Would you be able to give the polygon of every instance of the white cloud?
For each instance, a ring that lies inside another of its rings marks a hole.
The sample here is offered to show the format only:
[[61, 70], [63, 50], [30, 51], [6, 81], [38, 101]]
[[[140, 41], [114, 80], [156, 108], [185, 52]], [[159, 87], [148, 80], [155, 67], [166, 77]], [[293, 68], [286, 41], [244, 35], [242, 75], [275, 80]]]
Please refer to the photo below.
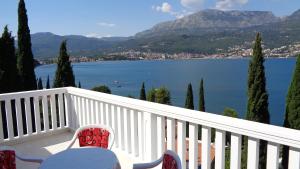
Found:
[[204, 2], [204, 0], [180, 0], [180, 1], [182, 5], [183, 6], [187, 8], [196, 10], [201, 9], [202, 6]]
[[248, 3], [248, 0], [218, 0], [216, 3], [216, 4], [215, 8], [221, 10], [227, 10], [232, 9], [236, 7], [244, 5]]
[[108, 37], [112, 37], [112, 35], [111, 34], [105, 35], [104, 36], [97, 33], [90, 33], [84, 36], [87, 36], [85, 37], [99, 38]]
[[172, 6], [169, 3], [165, 2], [163, 3], [161, 4], [163, 5], [155, 6], [153, 4], [152, 9], [158, 12], [167, 13], [177, 18], [178, 19], [182, 18], [188, 14], [191, 14], [185, 10], [184, 10], [181, 12], [177, 12], [172, 10]]
[[101, 22], [97, 23], [97, 25], [105, 27], [115, 27], [116, 25], [116, 24], [104, 22]]

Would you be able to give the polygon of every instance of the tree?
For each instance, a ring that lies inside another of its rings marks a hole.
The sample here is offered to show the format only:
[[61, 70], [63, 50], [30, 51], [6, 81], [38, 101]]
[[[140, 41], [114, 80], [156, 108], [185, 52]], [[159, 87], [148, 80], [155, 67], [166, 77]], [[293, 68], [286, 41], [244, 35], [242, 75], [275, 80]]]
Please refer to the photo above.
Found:
[[155, 101], [156, 103], [165, 104], [171, 105], [171, 98], [169, 90], [165, 87], [161, 87], [155, 90]]
[[20, 90], [17, 66], [17, 62], [15, 52], [14, 38], [9, 31], [7, 26], [5, 26], [4, 29], [2, 36], [0, 39], [0, 66], [2, 73], [2, 77], [0, 80], [0, 93], [14, 92]]
[[204, 84], [203, 79], [201, 79], [199, 93], [199, 111], [201, 111], [205, 112], [205, 106], [204, 91]]
[[46, 85], [46, 89], [50, 89], [50, 81], [49, 76], [48, 74]]
[[42, 90], [43, 89], [43, 85], [41, 77], [38, 79], [38, 85], [37, 83], [38, 88], [36, 89]]
[[152, 88], [152, 89], [148, 91], [147, 96], [147, 101], [154, 102], [155, 102], [155, 94], [156, 92], [154, 88]]
[[[251, 60], [249, 64], [248, 77], [248, 93], [247, 91], [248, 98], [246, 118], [248, 120], [264, 123], [270, 123], [270, 117], [268, 109], [268, 94], [266, 90], [266, 80], [264, 68], [264, 60], [261, 43], [262, 39], [261, 38], [260, 33], [257, 33], [254, 46], [253, 47], [253, 55]], [[267, 144], [266, 141], [261, 140], [260, 145], [260, 153], [259, 168], [264, 169], [266, 166], [266, 148]], [[245, 148], [247, 145], [245, 143]]]
[[[186, 97], [185, 104], [185, 108], [194, 110], [194, 105], [193, 96], [193, 92], [191, 83], [188, 84], [188, 85]], [[186, 137], [189, 137], [189, 122], [186, 122]]]
[[111, 94], [111, 91], [109, 87], [104, 85], [100, 86], [98, 86], [91, 89], [94, 91], [100, 92], [104, 93]]
[[[290, 128], [293, 129], [300, 130], [300, 98], [300, 55], [298, 55], [297, 58], [296, 64], [293, 75], [291, 83], [289, 87], [288, 93], [286, 99], [286, 110], [285, 114], [284, 127]], [[284, 146], [283, 149], [282, 162], [283, 168], [288, 168], [289, 148], [288, 146]]]
[[78, 87], [79, 88], [81, 88], [81, 82], [79, 80]]
[[237, 111], [231, 108], [226, 107], [224, 110], [223, 115], [226, 116], [236, 118], [238, 118], [238, 113], [236, 112]]
[[186, 97], [185, 104], [185, 108], [194, 110], [194, 106], [193, 95], [193, 91], [191, 83], [188, 84], [188, 85]]
[[54, 80], [53, 86], [54, 88], [63, 87], [67, 87], [71, 86], [75, 87], [75, 79], [72, 68], [71, 63], [69, 60], [69, 56], [67, 52], [66, 41], [63, 41], [61, 44], [60, 49], [60, 53], [58, 58], [57, 67]]
[[146, 95], [144, 82], [143, 81], [142, 86], [140, 92], [140, 100], [146, 100]]
[[19, 2], [18, 13], [18, 24], [19, 22], [18, 29], [18, 56], [17, 60], [18, 64], [18, 69], [21, 80], [22, 88], [24, 90], [36, 90], [37, 86], [36, 82], [36, 78], [34, 70], [34, 60], [31, 45], [31, 41], [30, 30], [28, 26], [28, 20], [27, 13], [24, 0], [20, 0]]

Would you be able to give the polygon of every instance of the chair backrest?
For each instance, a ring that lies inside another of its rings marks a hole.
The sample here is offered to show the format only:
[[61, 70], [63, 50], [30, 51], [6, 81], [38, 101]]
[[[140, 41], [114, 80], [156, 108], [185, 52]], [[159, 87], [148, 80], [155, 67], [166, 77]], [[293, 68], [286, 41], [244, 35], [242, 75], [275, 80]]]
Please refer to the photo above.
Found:
[[84, 126], [77, 129], [71, 143], [68, 148], [70, 148], [74, 143], [77, 138], [78, 138], [80, 147], [90, 146], [94, 146], [98, 147], [111, 149], [112, 146], [114, 142], [114, 132], [110, 127], [102, 125], [86, 125], [88, 126]]
[[168, 150], [164, 153], [163, 157], [162, 162], [163, 160], [162, 169], [181, 169], [181, 162], [179, 156], [174, 152], [170, 150]]
[[0, 169], [16, 169], [16, 155], [14, 150], [0, 150]]

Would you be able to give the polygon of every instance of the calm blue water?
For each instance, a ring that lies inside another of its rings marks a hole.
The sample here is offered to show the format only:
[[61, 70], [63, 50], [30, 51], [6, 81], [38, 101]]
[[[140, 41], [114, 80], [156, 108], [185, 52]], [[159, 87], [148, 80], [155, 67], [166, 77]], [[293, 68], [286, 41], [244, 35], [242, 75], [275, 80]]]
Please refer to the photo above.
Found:
[[[198, 96], [200, 79], [204, 78], [206, 111], [219, 114], [223, 111], [225, 107], [230, 107], [237, 110], [240, 117], [244, 117], [245, 113], [247, 100], [246, 96], [247, 84], [248, 59], [227, 59], [211, 60], [183, 60], [161, 61], [113, 61], [90, 63], [77, 63], [72, 66], [75, 73], [77, 84], [80, 79], [83, 88], [89, 89], [97, 85], [105, 84], [111, 88], [113, 94], [126, 96], [131, 95], [138, 97], [142, 82], [145, 82], [147, 90], [153, 87], [166, 86], [171, 92], [172, 104], [178, 106], [183, 106], [184, 104], [187, 86], [190, 81], [193, 85], [195, 106], [198, 107]], [[269, 108], [271, 115], [271, 123], [277, 125], [282, 125], [284, 116], [285, 106], [285, 98], [291, 78], [295, 63], [295, 59], [267, 59], [265, 63], [267, 80], [267, 89], [269, 93]], [[56, 67], [56, 65], [44, 65], [35, 69], [37, 77], [42, 77], [44, 84], [48, 75], [50, 75], [51, 85]]]

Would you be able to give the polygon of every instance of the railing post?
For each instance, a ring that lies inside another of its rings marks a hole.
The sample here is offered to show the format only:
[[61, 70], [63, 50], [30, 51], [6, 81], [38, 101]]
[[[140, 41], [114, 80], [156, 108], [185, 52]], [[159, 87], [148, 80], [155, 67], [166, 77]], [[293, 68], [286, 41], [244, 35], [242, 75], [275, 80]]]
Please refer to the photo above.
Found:
[[144, 134], [145, 138], [145, 160], [148, 161], [153, 161], [157, 159], [157, 116], [154, 114], [146, 112], [144, 112], [144, 118], [145, 130]]
[[182, 163], [182, 168], [185, 169], [186, 169], [186, 122], [184, 121], [178, 120], [177, 123], [177, 138], [178, 154]]
[[198, 126], [197, 124], [189, 123], [189, 168], [192, 169], [198, 169]]
[[291, 147], [290, 146], [289, 153], [289, 164], [288, 162], [289, 169], [300, 169], [300, 149], [295, 148]]
[[260, 143], [258, 139], [250, 137], [248, 137], [248, 154], [247, 165], [247, 169], [256, 169], [258, 168], [259, 158], [259, 145]]
[[202, 149], [202, 161], [201, 159], [202, 165], [202, 169], [210, 169], [211, 167], [211, 155], [210, 157], [211, 153], [211, 128], [206, 126], [202, 126], [202, 145], [201, 143]]
[[[75, 120], [77, 120], [77, 119], [73, 117], [77, 117], [75, 115], [75, 113], [74, 109], [75, 111], [74, 104], [74, 99], [71, 99], [71, 97], [69, 93], [65, 93], [64, 95], [65, 99], [65, 113], [66, 127], [70, 127], [74, 129], [76, 129], [76, 124]], [[61, 126], [63, 123], [62, 121]]]

